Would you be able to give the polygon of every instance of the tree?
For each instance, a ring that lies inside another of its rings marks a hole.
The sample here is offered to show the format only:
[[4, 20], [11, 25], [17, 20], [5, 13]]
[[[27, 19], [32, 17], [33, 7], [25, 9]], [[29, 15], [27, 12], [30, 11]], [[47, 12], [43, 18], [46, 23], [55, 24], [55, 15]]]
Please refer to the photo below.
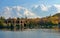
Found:
[[17, 31], [18, 29], [19, 31], [20, 26], [18, 23], [16, 26]]
[[14, 28], [13, 24], [12, 23], [10, 27], [12, 31]]
[[0, 20], [0, 28], [3, 28], [4, 26], [3, 22], [4, 21]]

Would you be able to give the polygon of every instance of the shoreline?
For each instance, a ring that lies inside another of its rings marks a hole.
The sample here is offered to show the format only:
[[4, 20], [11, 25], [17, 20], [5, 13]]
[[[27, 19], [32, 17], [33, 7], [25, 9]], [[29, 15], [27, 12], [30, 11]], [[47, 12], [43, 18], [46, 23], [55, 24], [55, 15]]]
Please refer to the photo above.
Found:
[[60, 33], [60, 29], [54, 29], [50, 28], [52, 29], [42, 28], [44, 29], [41, 28], [39, 29], [24, 29], [20, 30], [22, 29], [17, 30], [5, 29], [0, 29], [0, 31], [14, 31], [12, 32], [17, 31], [30, 31], [41, 30], [52, 30], [59, 31]]

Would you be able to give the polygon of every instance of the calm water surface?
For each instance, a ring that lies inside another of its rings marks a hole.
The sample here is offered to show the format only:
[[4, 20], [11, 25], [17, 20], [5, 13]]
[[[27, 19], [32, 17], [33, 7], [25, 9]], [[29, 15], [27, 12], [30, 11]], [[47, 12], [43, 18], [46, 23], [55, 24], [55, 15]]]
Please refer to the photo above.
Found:
[[60, 32], [58, 31], [57, 31], [50, 29], [35, 29], [37, 30], [33, 29], [31, 30], [19, 31], [0, 31], [0, 38], [60, 38]]

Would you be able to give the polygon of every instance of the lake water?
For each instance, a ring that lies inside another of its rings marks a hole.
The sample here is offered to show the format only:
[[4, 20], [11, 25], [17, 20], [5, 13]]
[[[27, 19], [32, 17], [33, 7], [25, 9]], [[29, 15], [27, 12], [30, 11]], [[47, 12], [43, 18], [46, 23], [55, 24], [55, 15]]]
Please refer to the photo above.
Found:
[[31, 30], [19, 31], [1, 31], [0, 29], [0, 38], [60, 38], [60, 32], [58, 31], [57, 31], [50, 29], [31, 29], [33, 30], [29, 29]]

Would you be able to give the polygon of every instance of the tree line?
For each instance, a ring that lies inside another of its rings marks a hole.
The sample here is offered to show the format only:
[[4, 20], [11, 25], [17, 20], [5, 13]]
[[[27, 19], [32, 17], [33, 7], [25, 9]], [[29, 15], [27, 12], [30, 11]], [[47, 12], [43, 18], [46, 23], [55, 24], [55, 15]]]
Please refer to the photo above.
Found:
[[[4, 17], [0, 17], [0, 29], [5, 28], [10, 29], [8, 28], [12, 29], [16, 28], [17, 29], [23, 29], [21, 28], [27, 29], [27, 28], [31, 29], [35, 28], [33, 29], [44, 28], [60, 28], [60, 18], [59, 20], [60, 17], [56, 16], [47, 16], [49, 17], [37, 18], [15, 18], [17, 19], [13, 18], [15, 19], [11, 18], [5, 19]], [[19, 20], [25, 20], [20, 22], [19, 21]], [[10, 20], [8, 23], [7, 20]], [[20, 23], [24, 23], [21, 25]], [[17, 22], [15, 22], [16, 19]], [[10, 21], [12, 20], [13, 22]], [[13, 25], [16, 24], [15, 26]], [[24, 27], [22, 26], [23, 25], [24, 25]], [[13, 20], [14, 20], [15, 21], [13, 21]]]

